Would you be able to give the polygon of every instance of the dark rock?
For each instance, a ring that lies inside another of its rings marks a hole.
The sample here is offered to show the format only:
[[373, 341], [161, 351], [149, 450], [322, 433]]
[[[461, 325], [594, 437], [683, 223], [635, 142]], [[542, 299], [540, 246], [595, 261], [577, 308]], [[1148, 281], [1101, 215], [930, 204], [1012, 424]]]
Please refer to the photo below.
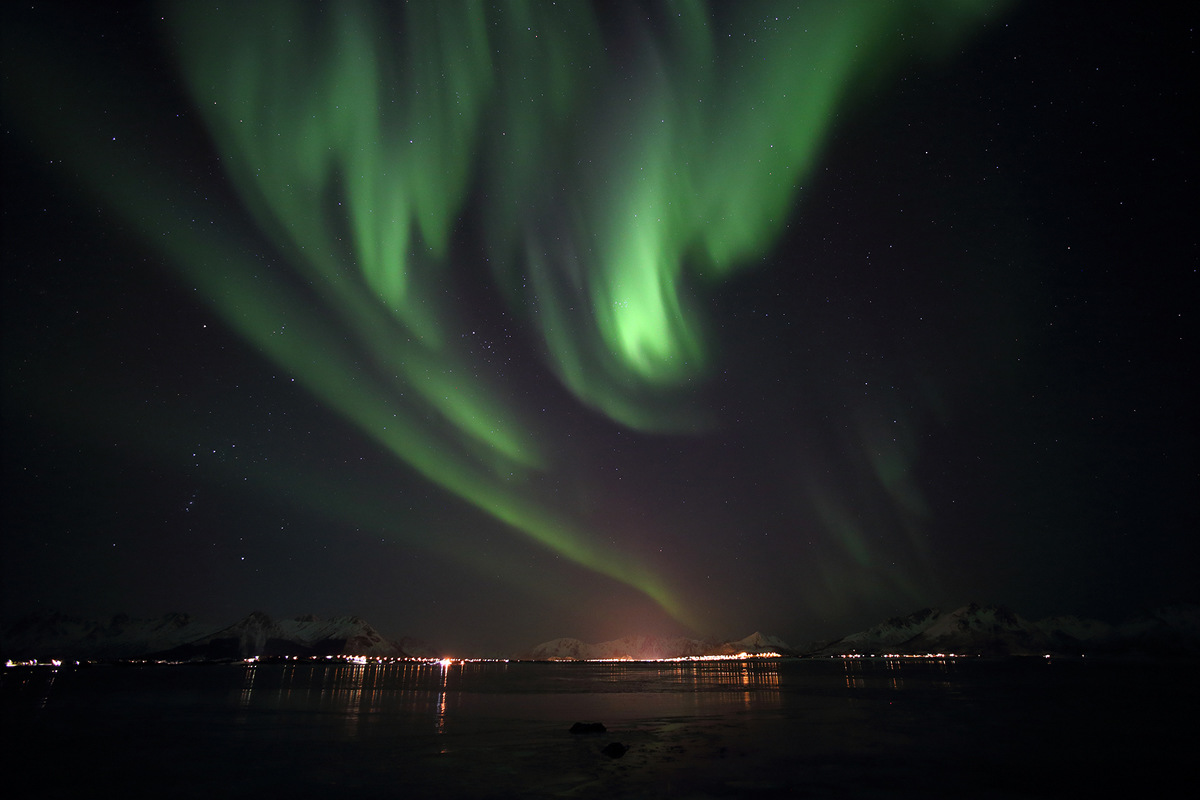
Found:
[[612, 742], [603, 748], [601, 752], [613, 759], [621, 758], [628, 750], [628, 746], [618, 742]]
[[573, 734], [606, 733], [606, 728], [601, 722], [575, 722], [569, 731]]

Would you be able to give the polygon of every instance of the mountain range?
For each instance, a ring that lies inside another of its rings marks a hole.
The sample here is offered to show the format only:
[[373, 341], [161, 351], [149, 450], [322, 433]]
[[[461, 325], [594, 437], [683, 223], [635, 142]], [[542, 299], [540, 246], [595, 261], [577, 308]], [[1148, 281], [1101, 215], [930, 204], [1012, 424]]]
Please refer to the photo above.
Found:
[[312, 614], [278, 621], [258, 611], [231, 625], [220, 626], [195, 619], [188, 614], [172, 613], [159, 618], [139, 619], [119, 615], [106, 622], [87, 620], [53, 612], [29, 616], [3, 628], [0, 634], [0, 654], [6, 659], [50, 658], [87, 660], [157, 659], [173, 661], [239, 659], [247, 657], [353, 655], [392, 657], [426, 654], [420, 643], [413, 641], [409, 652], [399, 642], [389, 641], [364, 620], [355, 616], [322, 618]]
[[1175, 605], [1139, 615], [1119, 625], [1069, 616], [1056, 616], [1032, 622], [1004, 607], [972, 603], [949, 612], [927, 607], [903, 617], [894, 617], [865, 630], [831, 641], [802, 648], [803, 654], [817, 656], [845, 655], [954, 653], [989, 656], [1054, 654], [1059, 655], [1195, 655], [1200, 654], [1200, 606], [1193, 604]]
[[[949, 612], [928, 608], [884, 621], [869, 628], [842, 637], [794, 647], [774, 636], [758, 633], [733, 641], [634, 636], [592, 644], [573, 638], [557, 638], [519, 652], [512, 657], [525, 660], [647, 659], [715, 655], [778, 653], [787, 656], [821, 656], [947, 653], [993, 656], [1020, 655], [1111, 655], [1200, 656], [1200, 605], [1180, 604], [1142, 614], [1118, 625], [1063, 615], [1032, 622], [1004, 607], [972, 603]], [[32, 615], [0, 627], [0, 658], [7, 660], [51, 659], [98, 660], [149, 659], [176, 661], [234, 660], [250, 657], [351, 655], [394, 658], [439, 656], [435, 648], [416, 639], [389, 640], [359, 616], [319, 617], [313, 614], [279, 621], [257, 611], [231, 625], [214, 625], [177, 612], [148, 620], [119, 615], [102, 622], [52, 612]]]

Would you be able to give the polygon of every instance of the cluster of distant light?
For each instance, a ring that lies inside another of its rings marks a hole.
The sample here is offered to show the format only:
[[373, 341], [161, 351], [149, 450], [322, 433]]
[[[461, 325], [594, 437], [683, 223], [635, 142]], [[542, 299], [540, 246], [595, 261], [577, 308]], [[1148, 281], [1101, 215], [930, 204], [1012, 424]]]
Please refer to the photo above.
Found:
[[944, 659], [977, 657], [977, 654], [935, 653], [913, 654], [892, 653], [878, 654], [870, 654], [848, 653], [831, 656], [833, 658], [851, 659], [872, 658], [895, 659]]
[[548, 659], [556, 661], [582, 661], [590, 663], [624, 663], [635, 662], [644, 663], [710, 661], [730, 661], [739, 660], [781, 658], [781, 654], [773, 652], [750, 653], [745, 651], [735, 654], [711, 655], [693, 655], [673, 657], [653, 658], [635, 658], [627, 656], [612, 658], [590, 659]]
[[[339, 661], [350, 664], [380, 664], [411, 663], [435, 665], [445, 668], [457, 664], [480, 663], [507, 663], [511, 660], [505, 658], [397, 657], [337, 655], [321, 656], [287, 656], [280, 659], [287, 661]], [[735, 654], [713, 655], [695, 655], [664, 658], [642, 658], [624, 657], [601, 659], [587, 659], [553, 658], [544, 660], [560, 662], [604, 663], [621, 663], [719, 661], [780, 658], [781, 654], [774, 652], [750, 653], [745, 651]], [[242, 660], [246, 664], [258, 663], [262, 657], [256, 656]]]
[[[248, 665], [263, 663], [282, 662], [341, 663], [358, 665], [375, 664], [423, 664], [445, 668], [456, 664], [479, 663], [507, 663], [510, 659], [500, 658], [473, 658], [393, 657], [348, 655], [294, 656], [274, 657], [252, 656], [236, 662]], [[92, 660], [64, 662], [60, 659], [41, 660], [37, 659], [16, 660], [8, 659], [5, 664], [6, 668], [47, 666], [59, 667], [66, 663], [77, 666], [83, 663], [98, 663]], [[153, 659], [121, 659], [119, 663], [165, 665], [190, 663], [186, 661], [180, 661]]]
[[[965, 654], [961, 653], [925, 653], [921, 654], [903, 653], [865, 654], [850, 653], [831, 656], [831, 658], [856, 659], [865, 658], [900, 659], [922, 659], [931, 660], [981, 657], [978, 653]], [[1051, 659], [1051, 653], [1041, 655], [1045, 659]]]
[[[508, 663], [509, 659], [501, 658], [399, 657], [348, 655], [327, 655], [325, 656], [284, 656], [277, 660], [286, 661], [339, 662], [358, 665], [375, 664], [399, 664], [397, 663], [435, 665], [443, 667], [448, 667], [455, 664], [476, 663]], [[263, 659], [259, 655], [243, 659], [243, 663], [249, 664], [258, 663]]]

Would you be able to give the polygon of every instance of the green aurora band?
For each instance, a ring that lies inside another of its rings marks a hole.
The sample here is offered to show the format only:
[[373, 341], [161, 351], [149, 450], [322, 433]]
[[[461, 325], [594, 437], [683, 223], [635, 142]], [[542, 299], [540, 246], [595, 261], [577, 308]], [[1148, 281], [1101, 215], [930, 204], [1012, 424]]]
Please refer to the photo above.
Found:
[[[168, 157], [153, 165], [118, 143], [98, 141], [46, 111], [45, 95], [57, 97], [79, 121], [138, 106], [136, 90], [114, 86], [109, 97], [75, 88], [91, 65], [50, 58], [16, 34], [6, 36], [6, 49], [39, 79], [6, 84], [4, 103], [47, 149], [66, 148], [83, 155], [82, 183], [157, 248], [225, 322], [330, 408], [421, 475], [564, 557], [639, 590], [694, 629], [679, 590], [539, 498], [535, 478], [555, 467], [538, 443], [539, 430], [506, 398], [500, 381], [458, 341], [464, 322], [446, 300], [455, 231], [473, 213], [482, 227], [496, 290], [539, 341], [549, 367], [582, 403], [626, 427], [654, 433], [687, 433], [712, 425], [696, 390], [713, 366], [713, 344], [701, 301], [734, 272], [770, 253], [841, 107], [906, 60], [945, 56], [998, 7], [991, 2], [852, 2], [621, 5], [617, 29], [586, 3], [444, 2], [407, 4], [255, 2], [213, 9], [190, 1], [169, 5], [165, 17], [181, 73], [244, 207], [290, 269], [268, 264], [238, 243], [235, 219], [204, 226], [192, 221], [215, 213], [186, 192]], [[897, 478], [888, 484], [903, 497], [911, 492]]]

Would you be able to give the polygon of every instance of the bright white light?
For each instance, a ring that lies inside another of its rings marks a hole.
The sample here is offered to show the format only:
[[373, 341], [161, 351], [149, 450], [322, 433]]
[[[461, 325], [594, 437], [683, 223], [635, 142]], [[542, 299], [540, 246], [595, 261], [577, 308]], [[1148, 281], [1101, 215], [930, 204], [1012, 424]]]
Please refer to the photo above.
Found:
[[737, 654], [715, 655], [703, 655], [683, 656], [667, 658], [647, 658], [637, 659], [627, 656], [603, 659], [582, 659], [590, 663], [643, 662], [651, 662], [655, 663], [664, 662], [717, 661], [725, 661], [758, 659], [781, 658], [780, 654], [774, 652], [754, 653], [742, 652]]

